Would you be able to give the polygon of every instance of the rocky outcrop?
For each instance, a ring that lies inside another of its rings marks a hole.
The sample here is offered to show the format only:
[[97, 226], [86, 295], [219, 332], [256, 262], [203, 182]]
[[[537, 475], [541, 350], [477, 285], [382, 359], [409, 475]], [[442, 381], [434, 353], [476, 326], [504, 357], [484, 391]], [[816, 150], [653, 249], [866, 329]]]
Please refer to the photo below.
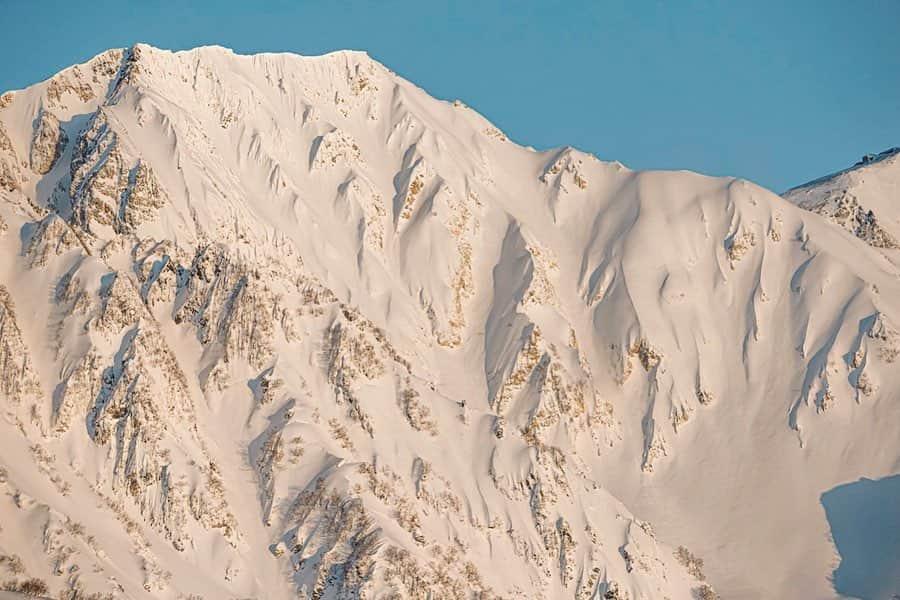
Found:
[[16, 191], [21, 184], [22, 178], [18, 158], [2, 122], [0, 122], [0, 188], [9, 192]]
[[312, 599], [324, 598], [328, 594], [351, 598], [365, 597], [374, 586], [372, 576], [379, 544], [379, 532], [358, 499], [346, 498], [328, 488], [319, 480], [313, 488], [300, 494], [290, 508], [288, 520], [297, 525], [289, 534], [290, 559], [295, 573], [294, 578], [300, 588]]
[[89, 126], [78, 137], [71, 164], [71, 182], [69, 193], [74, 223], [86, 232], [93, 233], [99, 227], [109, 227], [118, 233], [133, 232], [142, 224], [152, 219], [158, 210], [168, 202], [167, 197], [152, 169], [141, 159], [131, 159], [123, 155], [114, 133], [110, 129], [103, 111], [96, 113]]
[[223, 247], [209, 244], [198, 249], [189, 267], [179, 265], [177, 287], [173, 315], [176, 323], [188, 322], [194, 326], [198, 341], [203, 345], [214, 344], [221, 348], [225, 362], [241, 356], [256, 368], [260, 368], [271, 357], [273, 336], [275, 328], [274, 315], [279, 313], [273, 292], [262, 278], [259, 270], [250, 268], [233, 259]]
[[0, 285], [0, 395], [13, 405], [20, 404], [27, 395], [38, 399], [42, 393], [36, 376], [33, 369], [29, 353], [24, 343], [21, 330], [17, 322], [14, 303], [8, 291], [4, 286]]
[[54, 167], [69, 140], [56, 115], [42, 108], [36, 120], [30, 151], [30, 164], [33, 171], [41, 175], [48, 173]]
[[895, 249], [900, 248], [896, 239], [881, 227], [876, 216], [872, 210], [867, 210], [859, 204], [856, 198], [851, 194], [844, 192], [839, 196], [827, 202], [826, 206], [820, 209], [820, 213], [825, 215], [873, 247], [885, 249]]

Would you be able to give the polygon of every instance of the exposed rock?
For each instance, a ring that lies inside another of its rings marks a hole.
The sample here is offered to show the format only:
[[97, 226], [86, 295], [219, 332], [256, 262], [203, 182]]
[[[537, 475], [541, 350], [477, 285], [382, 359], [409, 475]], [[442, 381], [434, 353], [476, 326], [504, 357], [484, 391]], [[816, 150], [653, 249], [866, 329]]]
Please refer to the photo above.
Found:
[[32, 170], [41, 175], [48, 173], [56, 163], [68, 141], [67, 136], [56, 116], [45, 109], [41, 109], [34, 130], [30, 153], [30, 162]]
[[0, 188], [9, 191], [16, 191], [20, 186], [22, 177], [20, 171], [18, 158], [2, 122], [0, 122]]
[[28, 351], [24, 344], [21, 331], [16, 320], [15, 307], [8, 291], [4, 286], [0, 285], [0, 394], [12, 404], [18, 404], [28, 395], [39, 397], [42, 393], [37, 379], [33, 371]]

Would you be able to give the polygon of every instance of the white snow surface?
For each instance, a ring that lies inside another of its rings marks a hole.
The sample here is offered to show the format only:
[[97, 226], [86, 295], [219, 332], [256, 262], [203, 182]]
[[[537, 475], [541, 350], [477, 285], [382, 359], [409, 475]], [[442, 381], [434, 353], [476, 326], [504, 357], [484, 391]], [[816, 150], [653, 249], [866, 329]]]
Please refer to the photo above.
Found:
[[517, 145], [464, 103], [439, 101], [362, 53], [238, 55], [216, 46], [175, 53], [142, 45], [106, 53], [0, 100], [0, 582], [42, 578], [55, 598], [713, 598], [836, 598], [831, 576], [840, 561], [819, 497], [841, 483], [900, 474], [900, 264], [893, 253], [816, 208], [838, 181], [878, 214], [882, 229], [900, 240], [897, 158], [890, 158], [781, 197], [748, 181], [682, 172], [637, 172], [571, 148], [537, 151]]
[[872, 155], [867, 155], [851, 167], [789, 190], [783, 196], [788, 200], [804, 208], [818, 213], [840, 225], [882, 252], [896, 265], [900, 265], [900, 146]]

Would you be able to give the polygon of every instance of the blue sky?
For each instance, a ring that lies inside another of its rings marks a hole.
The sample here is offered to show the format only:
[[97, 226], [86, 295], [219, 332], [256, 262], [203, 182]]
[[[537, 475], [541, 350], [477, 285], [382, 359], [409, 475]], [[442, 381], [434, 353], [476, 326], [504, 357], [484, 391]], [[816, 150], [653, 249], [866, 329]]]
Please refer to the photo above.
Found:
[[542, 148], [568, 144], [635, 168], [685, 168], [711, 174], [743, 176], [779, 191], [851, 164], [863, 154], [900, 144], [900, 0], [755, 0], [751, 2], [699, 0], [552, 0], [515, 2], [408, 0], [354, 1], [115, 0], [67, 1], [0, 0], [5, 28], [0, 40], [0, 90], [20, 88], [111, 47], [124, 47], [139, 41], [175, 49], [218, 43], [239, 52], [284, 51], [313, 54], [344, 48], [362, 49], [439, 98], [460, 99], [481, 112], [519, 143]]

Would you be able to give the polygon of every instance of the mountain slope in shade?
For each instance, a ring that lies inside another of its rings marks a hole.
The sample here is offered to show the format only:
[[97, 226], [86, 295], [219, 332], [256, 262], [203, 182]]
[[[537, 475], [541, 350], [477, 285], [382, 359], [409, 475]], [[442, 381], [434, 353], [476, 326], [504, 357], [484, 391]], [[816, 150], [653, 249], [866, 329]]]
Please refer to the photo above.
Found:
[[846, 230], [749, 182], [678, 172], [636, 172], [569, 148], [539, 152], [518, 146], [465, 104], [437, 101], [362, 53], [342, 52], [311, 58], [282, 54], [239, 56], [218, 47], [173, 53], [141, 45], [100, 55], [44, 82], [0, 97], [0, 388], [3, 400], [0, 514], [0, 565], [15, 582], [43, 578], [52, 592], [131, 598], [425, 598], [700, 598], [835, 597], [829, 578], [838, 558], [819, 496], [842, 482], [899, 472], [900, 282], [891, 261]]

